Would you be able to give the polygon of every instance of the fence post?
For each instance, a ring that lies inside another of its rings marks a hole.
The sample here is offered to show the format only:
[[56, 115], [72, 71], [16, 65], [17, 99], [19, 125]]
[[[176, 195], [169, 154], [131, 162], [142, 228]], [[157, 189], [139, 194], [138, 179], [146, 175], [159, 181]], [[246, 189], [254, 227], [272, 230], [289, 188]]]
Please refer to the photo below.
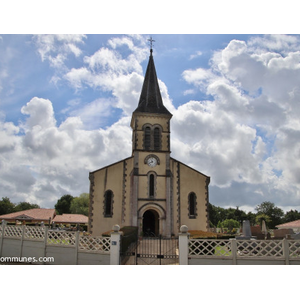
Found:
[[[48, 232], [48, 226], [44, 226], [44, 257], [46, 257], [47, 253], [47, 248]], [[45, 264], [46, 264], [46, 262], [42, 263]]]
[[282, 244], [283, 248], [283, 253], [285, 260], [285, 264], [288, 265], [289, 265], [289, 244], [287, 239], [285, 237], [282, 241], [283, 245]]
[[2, 224], [1, 229], [2, 232], [1, 237], [0, 252], [0, 257], [2, 257], [2, 252], [3, 244], [4, 236], [6, 221], [4, 220], [2, 220]]
[[26, 225], [22, 225], [22, 232], [20, 244], [20, 253], [19, 257], [21, 258], [22, 257], [23, 247], [23, 243], [26, 227]]
[[186, 225], [182, 225], [180, 228], [179, 239], [179, 265], [188, 265], [188, 256], [189, 252], [188, 239], [189, 235], [188, 231], [188, 227]]
[[114, 225], [112, 229], [113, 229], [113, 233], [112, 231], [111, 236], [110, 255], [110, 265], [119, 265], [120, 263], [120, 239], [121, 233], [119, 232], [120, 226], [118, 225]]
[[236, 265], [237, 263], [237, 240], [233, 238], [229, 240], [231, 240], [231, 247], [232, 259], [233, 265]]
[[79, 264], [78, 263], [78, 254], [79, 246], [80, 232], [78, 231], [76, 231], [75, 236], [75, 265]]

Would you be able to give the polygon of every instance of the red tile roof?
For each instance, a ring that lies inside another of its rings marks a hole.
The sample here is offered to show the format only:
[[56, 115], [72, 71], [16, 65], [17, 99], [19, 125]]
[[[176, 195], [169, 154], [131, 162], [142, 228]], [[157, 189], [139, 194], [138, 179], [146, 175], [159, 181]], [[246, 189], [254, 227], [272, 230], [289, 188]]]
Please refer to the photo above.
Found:
[[80, 214], [63, 214], [61, 215], [56, 215], [54, 219], [52, 220], [56, 223], [76, 223], [87, 224], [88, 222], [88, 217], [84, 215]]
[[17, 220], [15, 219], [22, 220], [33, 220], [31, 221], [38, 220], [49, 221], [49, 217], [52, 221], [55, 215], [55, 209], [33, 208], [35, 209], [31, 209], [12, 213], [1, 215], [0, 216], [0, 220], [4, 219], [7, 220]]
[[295, 220], [297, 221], [294, 221], [282, 224], [275, 226], [278, 228], [300, 228], [300, 220]]

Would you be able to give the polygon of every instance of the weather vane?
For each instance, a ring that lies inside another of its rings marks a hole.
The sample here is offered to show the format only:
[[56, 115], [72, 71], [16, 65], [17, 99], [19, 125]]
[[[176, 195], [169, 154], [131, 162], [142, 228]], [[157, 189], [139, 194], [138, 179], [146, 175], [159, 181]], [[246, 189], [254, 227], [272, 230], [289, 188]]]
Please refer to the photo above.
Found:
[[150, 52], [154, 51], [153, 50], [153, 42], [154, 42], [156, 41], [152, 39], [152, 36], [149, 37], [151, 38], [147, 40], [150, 42]]

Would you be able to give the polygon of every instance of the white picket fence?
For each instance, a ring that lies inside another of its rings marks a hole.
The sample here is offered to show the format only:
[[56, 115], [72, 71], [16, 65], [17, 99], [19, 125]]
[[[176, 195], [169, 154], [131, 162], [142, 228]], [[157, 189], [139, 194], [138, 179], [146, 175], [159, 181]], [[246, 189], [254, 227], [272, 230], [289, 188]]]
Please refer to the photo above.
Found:
[[195, 264], [292, 264], [300, 264], [300, 240], [290, 240], [286, 239], [280, 240], [243, 240], [233, 239], [229, 240], [213, 239], [207, 239], [203, 240], [199, 239], [188, 239], [188, 264], [192, 265]]
[[0, 232], [0, 263], [10, 262], [14, 258], [13, 262], [28, 262], [40, 264], [83, 264], [110, 264], [110, 249], [111, 241], [110, 237], [102, 237], [81, 236], [80, 232], [62, 231], [51, 230], [46, 227], [23, 226], [5, 225], [3, 223]]
[[[119, 231], [120, 227], [115, 225], [110, 237], [101, 237], [81, 236], [80, 232], [58, 231], [50, 230], [46, 227], [18, 226], [9, 226], [2, 224], [0, 232], [0, 263], [6, 263], [5, 258], [31, 258], [31, 263], [64, 265], [69, 264], [89, 264], [116, 265], [120, 263], [120, 238], [122, 233]], [[288, 239], [278, 240], [245, 240], [233, 239], [229, 240], [215, 239], [190, 239], [187, 226], [183, 225], [179, 236], [179, 264], [184, 265], [255, 265], [263, 265], [267, 264], [276, 265], [300, 265], [300, 240], [292, 240]], [[38, 259], [43, 257], [43, 261]], [[33, 258], [37, 259], [32, 261]]]

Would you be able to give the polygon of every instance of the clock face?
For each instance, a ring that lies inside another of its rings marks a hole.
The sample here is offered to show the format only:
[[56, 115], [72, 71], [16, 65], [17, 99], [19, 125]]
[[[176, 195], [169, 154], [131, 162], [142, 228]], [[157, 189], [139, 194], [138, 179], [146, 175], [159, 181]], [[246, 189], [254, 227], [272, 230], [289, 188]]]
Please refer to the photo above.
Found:
[[152, 157], [148, 158], [147, 162], [148, 166], [153, 167], [155, 167], [157, 165], [157, 161], [156, 158]]

